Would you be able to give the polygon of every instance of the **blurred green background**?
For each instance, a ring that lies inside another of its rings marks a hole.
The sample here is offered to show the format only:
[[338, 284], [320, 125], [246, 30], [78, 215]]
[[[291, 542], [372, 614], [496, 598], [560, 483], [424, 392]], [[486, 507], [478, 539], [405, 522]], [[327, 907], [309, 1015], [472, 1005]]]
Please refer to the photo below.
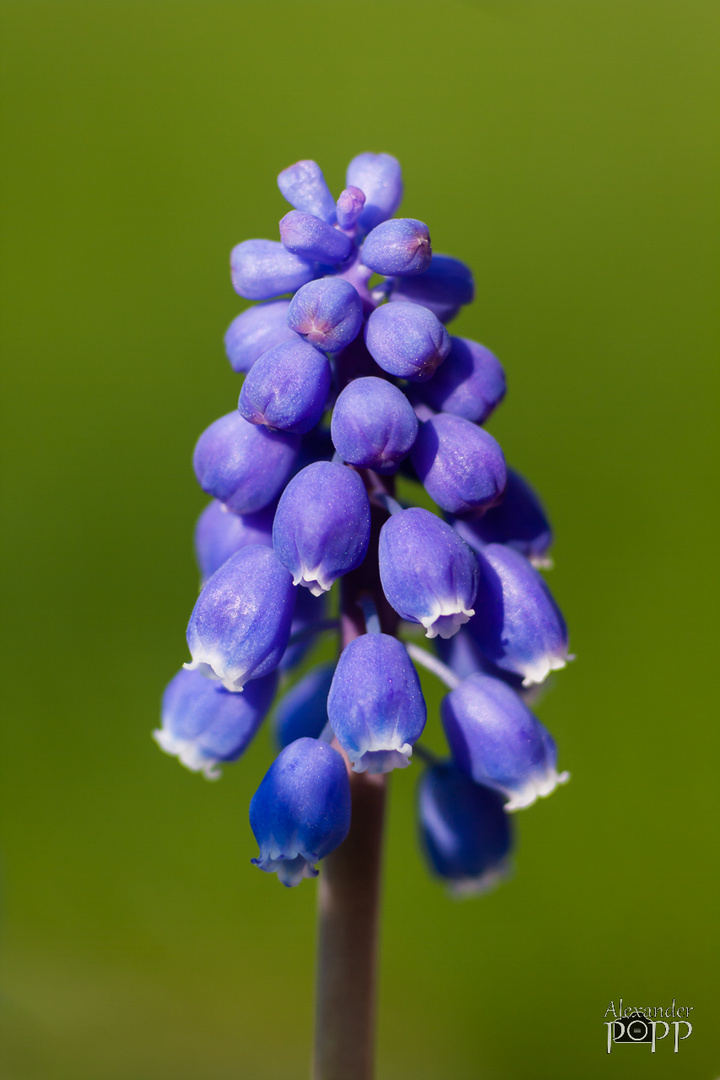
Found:
[[[292, 1080], [306, 1076], [310, 1048], [315, 885], [288, 891], [255, 869], [246, 805], [271, 757], [268, 733], [215, 785], [185, 771], [151, 742], [161, 689], [187, 655], [183, 631], [197, 589], [190, 530], [204, 502], [188, 463], [198, 432], [234, 405], [239, 386], [222, 353], [222, 333], [242, 305], [229, 287], [228, 250], [244, 237], [272, 236], [286, 207], [274, 184], [277, 172], [299, 158], [316, 158], [338, 192], [348, 159], [362, 150], [387, 151], [401, 158], [407, 183], [403, 212], [429, 222], [435, 247], [468, 261], [476, 273], [477, 301], [453, 327], [492, 346], [506, 365], [511, 392], [491, 426], [509, 458], [543, 493], [558, 534], [551, 585], [570, 622], [576, 659], [539, 706], [573, 783], [520, 816], [516, 877], [485, 899], [455, 903], [427, 875], [417, 852], [413, 808], [417, 766], [393, 778], [385, 889], [379, 1053], [379, 1080], [556, 1080], [720, 1076], [718, 1033], [717, 694], [708, 679], [717, 620], [715, 465], [718, 5], [698, 0], [427, 2], [93, 2], [3, 2], [5, 588], [2, 915], [4, 947], [4, 1075], [10, 1080]], [[695, 1030], [675, 1056], [670, 1045], [605, 1049], [604, 1012], [622, 996], [626, 1004], [691, 1004]], [[440, 688], [428, 677], [427, 694], [436, 707]]]

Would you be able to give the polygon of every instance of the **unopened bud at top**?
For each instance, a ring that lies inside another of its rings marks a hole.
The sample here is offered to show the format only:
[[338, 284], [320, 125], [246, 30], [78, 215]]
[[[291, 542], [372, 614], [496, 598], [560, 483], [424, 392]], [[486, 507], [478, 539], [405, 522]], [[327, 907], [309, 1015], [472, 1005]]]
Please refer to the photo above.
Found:
[[428, 309], [416, 304], [404, 303], [389, 303], [376, 308], [369, 317], [365, 329], [365, 341], [369, 351], [379, 366], [391, 375], [416, 381], [423, 381], [429, 379], [448, 354], [450, 347], [450, 338], [442, 324]]
[[377, 273], [385, 275], [401, 274], [406, 275], [420, 274], [429, 267], [432, 254], [431, 243], [428, 228], [423, 222], [408, 218], [400, 218], [382, 222], [371, 231], [363, 243], [360, 256], [363, 264]]
[[350, 186], [342, 191], [337, 201], [336, 209], [337, 217], [337, 223], [341, 229], [349, 230], [355, 227], [362, 213], [366, 201], [364, 192], [356, 187]]
[[258, 359], [246, 377], [239, 398], [239, 412], [249, 423], [284, 432], [302, 434], [308, 432], [318, 423], [325, 409], [332, 378], [327, 356], [296, 336], [292, 340], [275, 347]]
[[261, 239], [243, 241], [231, 251], [231, 276], [234, 289], [242, 297], [252, 300], [268, 300], [296, 290], [316, 276], [315, 264], [287, 250], [280, 242]]
[[332, 414], [331, 433], [334, 446], [343, 460], [357, 467], [369, 468], [383, 475], [394, 473], [414, 444], [418, 429], [417, 417], [407, 398], [400, 389], [385, 379], [369, 376], [353, 380], [342, 391], [336, 401]]
[[450, 350], [444, 362], [428, 382], [422, 384], [419, 390], [420, 398], [435, 409], [457, 415], [474, 422], [483, 423], [503, 399], [506, 389], [505, 376], [501, 364], [490, 350], [475, 342], [468, 339], [452, 337]]
[[346, 234], [323, 221], [314, 215], [297, 211], [291, 211], [281, 219], [279, 227], [282, 245], [288, 250], [308, 260], [331, 264], [343, 262], [349, 255], [352, 248], [352, 242]]
[[287, 325], [288, 300], [278, 300], [253, 306], [235, 318], [225, 334], [224, 342], [227, 356], [234, 371], [241, 373], [249, 371], [253, 364], [263, 353], [280, 344], [293, 338], [293, 332]]
[[361, 327], [363, 315], [362, 303], [359, 295], [351, 283], [340, 277], [329, 277], [316, 280], [299, 289], [291, 301], [287, 317], [289, 327], [317, 348], [332, 353], [339, 352], [356, 338]]
[[347, 170], [346, 179], [348, 187], [357, 187], [364, 193], [366, 201], [358, 222], [364, 231], [368, 232], [380, 223], [393, 216], [402, 201], [403, 187], [401, 168], [398, 160], [386, 153], [376, 154], [367, 152], [356, 156], [350, 163]]
[[483, 511], [500, 500], [506, 484], [506, 468], [503, 453], [498, 443], [489, 433], [462, 417], [440, 412], [422, 424], [411, 454], [412, 462], [423, 485], [433, 500], [446, 511], [457, 514]]
[[335, 222], [335, 203], [319, 166], [313, 160], [302, 160], [283, 170], [278, 177], [278, 186], [285, 199], [297, 210], [308, 214], [312, 214], [331, 225]]
[[390, 301], [410, 302], [417, 303], [431, 310], [441, 322], [446, 323], [456, 316], [462, 306], [471, 303], [474, 298], [474, 283], [471, 270], [461, 261], [446, 255], [433, 254], [428, 268], [421, 274], [403, 277], [399, 276], [393, 280]]

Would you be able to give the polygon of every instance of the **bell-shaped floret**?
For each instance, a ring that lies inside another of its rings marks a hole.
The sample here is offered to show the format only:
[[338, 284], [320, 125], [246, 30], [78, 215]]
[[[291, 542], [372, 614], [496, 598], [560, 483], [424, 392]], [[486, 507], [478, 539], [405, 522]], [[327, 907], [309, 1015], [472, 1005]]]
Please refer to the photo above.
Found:
[[198, 672], [182, 669], [167, 686], [162, 701], [162, 727], [153, 732], [153, 737], [165, 752], [174, 756], [191, 771], [202, 771], [209, 780], [219, 777], [218, 763], [236, 760], [245, 750], [257, 731], [272, 702], [277, 684], [276, 671], [250, 682], [242, 694], [228, 692], [216, 681], [208, 679]]
[[476, 782], [492, 788], [507, 798], [506, 810], [521, 809], [548, 795], [569, 778], [567, 773], [558, 774], [556, 770], [556, 748], [551, 736], [510, 687], [499, 680], [480, 674], [472, 674], [442, 700], [441, 711], [442, 721], [455, 764]]
[[552, 528], [538, 496], [528, 482], [517, 471], [507, 468], [507, 485], [501, 502], [489, 510], [481, 518], [471, 521], [455, 520], [452, 525], [474, 550], [482, 550], [485, 545], [495, 543], [506, 545], [521, 553], [536, 567], [547, 567], [552, 565], [547, 553], [553, 541]]
[[408, 303], [390, 303], [376, 308], [369, 317], [365, 329], [365, 341], [369, 351], [379, 366], [391, 375], [420, 382], [429, 379], [448, 354], [450, 347], [450, 338], [445, 329], [433, 313], [420, 305]]
[[241, 691], [247, 681], [265, 676], [278, 665], [288, 643], [295, 599], [291, 576], [269, 548], [262, 546], [244, 547], [227, 560], [205, 584], [197, 600], [188, 625], [187, 636], [192, 662], [184, 666], [189, 670], [197, 670], [207, 677], [219, 680], [229, 691]]
[[316, 276], [316, 265], [288, 251], [280, 242], [254, 238], [238, 244], [231, 252], [231, 278], [234, 290], [241, 296], [250, 300], [268, 300], [296, 290]]
[[328, 715], [332, 729], [356, 772], [381, 773], [408, 766], [414, 743], [422, 733], [426, 719], [426, 708], [417, 674], [403, 644], [395, 638], [381, 633], [361, 635], [349, 643], [343, 651], [337, 665], [328, 700]]
[[418, 392], [421, 399], [436, 410], [454, 414], [478, 423], [484, 422], [501, 402], [506, 392], [505, 376], [502, 366], [492, 352], [483, 346], [468, 339], [452, 337], [450, 350], [446, 359], [430, 380], [422, 384]]
[[313, 160], [302, 160], [283, 170], [278, 177], [278, 186], [281, 193], [288, 202], [299, 211], [314, 215], [331, 225], [335, 222], [335, 203], [319, 166]]
[[330, 225], [314, 215], [297, 211], [291, 211], [282, 218], [279, 224], [281, 242], [286, 249], [308, 260], [329, 264], [341, 263], [348, 258], [352, 249], [352, 241], [346, 234]]
[[446, 511], [456, 514], [483, 511], [500, 500], [506, 484], [506, 468], [503, 453], [498, 443], [489, 433], [462, 417], [440, 413], [421, 424], [411, 455], [412, 462], [420, 479], [431, 498]]
[[273, 727], [277, 743], [282, 748], [302, 737], [319, 738], [328, 722], [327, 701], [335, 667], [335, 663], [325, 663], [313, 668], [281, 697], [273, 718]]
[[280, 662], [279, 669], [283, 672], [292, 671], [305, 657], [316, 641], [315, 635], [319, 623], [323, 623], [327, 616], [327, 593], [315, 596], [306, 588], [297, 588], [295, 607], [292, 621], [290, 642]]
[[294, 332], [287, 326], [287, 314], [290, 300], [278, 300], [253, 306], [235, 318], [226, 332], [224, 340], [226, 353], [234, 371], [241, 373], [248, 372], [256, 360], [265, 352], [284, 342], [294, 338]]
[[284, 487], [296, 464], [299, 455], [300, 439], [295, 435], [269, 431], [264, 427], [249, 423], [236, 410], [214, 422], [200, 437], [194, 451], [193, 464], [199, 485], [208, 494], [221, 501], [234, 513], [245, 515], [261, 510], [273, 501]]
[[471, 549], [450, 526], [435, 515], [422, 508], [410, 508], [396, 513], [382, 526], [379, 543], [379, 567], [383, 590], [389, 602], [403, 619], [422, 624], [428, 637], [451, 638], [472, 616], [478, 576], [477, 560]]
[[505, 812], [502, 797], [489, 788], [477, 784], [450, 763], [439, 763], [429, 768], [421, 778], [418, 794], [418, 808], [422, 841], [429, 864], [436, 874], [445, 880], [456, 895], [468, 895], [486, 892], [506, 877], [510, 869], [508, 857], [512, 846], [511, 818]]
[[318, 876], [315, 864], [341, 844], [350, 829], [351, 798], [348, 774], [341, 754], [327, 743], [310, 738], [301, 738], [284, 748], [266, 774], [250, 805], [250, 825], [260, 848], [259, 857], [251, 862], [266, 872], [277, 872], [280, 882], [289, 887], [298, 885], [304, 877], [310, 878]]
[[484, 655], [466, 626], [450, 639], [437, 639], [435, 645], [441, 660], [460, 681], [475, 673], [487, 675], [500, 680], [514, 690], [528, 707], [532, 708], [542, 699], [548, 684], [524, 686], [522, 676], [499, 668]]
[[331, 434], [334, 446], [343, 460], [357, 467], [369, 468], [383, 475], [394, 473], [414, 444], [419, 424], [414, 410], [401, 390], [385, 379], [369, 376], [353, 380], [342, 390], [334, 406], [331, 424]]
[[384, 221], [373, 229], [365, 239], [360, 252], [360, 257], [363, 264], [377, 273], [385, 275], [415, 275], [423, 273], [429, 267], [432, 254], [431, 241], [427, 226], [419, 220], [407, 218]]
[[425, 306], [434, 313], [442, 323], [446, 323], [456, 316], [462, 306], [471, 303], [474, 298], [474, 283], [471, 269], [460, 261], [449, 256], [433, 254], [428, 268], [420, 275], [396, 278], [392, 284], [390, 301], [411, 302]]
[[293, 584], [306, 586], [316, 595], [328, 590], [337, 578], [360, 565], [366, 554], [370, 533], [370, 510], [367, 492], [357, 472], [337, 463], [321, 461], [310, 464], [299, 472], [287, 486], [279, 502], [273, 525], [273, 544], [278, 559], [293, 574]]
[[362, 303], [358, 293], [351, 283], [339, 277], [327, 277], [312, 282], [298, 291], [291, 302], [288, 314], [288, 324], [293, 330], [319, 349], [333, 353], [345, 348], [357, 337], [363, 318]]
[[539, 572], [517, 550], [498, 544], [490, 544], [477, 553], [480, 576], [475, 606], [476, 614], [466, 629], [487, 658], [500, 669], [522, 676], [525, 685], [541, 683], [551, 671], [562, 669], [569, 659], [567, 628], [563, 616]]
[[389, 154], [375, 154], [367, 152], [354, 157], [347, 169], [346, 180], [348, 187], [357, 187], [364, 193], [366, 201], [358, 223], [364, 231], [368, 232], [393, 215], [401, 203], [403, 192], [402, 172], [399, 162]]
[[283, 343], [261, 356], [246, 377], [240, 394], [238, 407], [241, 415], [250, 423], [283, 432], [300, 434], [308, 432], [318, 423], [325, 409], [332, 378], [332, 374], [326, 355], [296, 336], [294, 340]]
[[274, 504], [254, 514], [241, 516], [228, 511], [223, 504], [215, 500], [207, 506], [200, 516], [196, 524], [194, 538], [195, 553], [203, 582], [213, 574], [230, 556], [243, 547], [260, 544], [272, 547], [272, 525], [275, 509]]
[[366, 201], [364, 192], [356, 187], [350, 186], [341, 192], [336, 205], [337, 223], [341, 229], [347, 230], [354, 229], [362, 213]]

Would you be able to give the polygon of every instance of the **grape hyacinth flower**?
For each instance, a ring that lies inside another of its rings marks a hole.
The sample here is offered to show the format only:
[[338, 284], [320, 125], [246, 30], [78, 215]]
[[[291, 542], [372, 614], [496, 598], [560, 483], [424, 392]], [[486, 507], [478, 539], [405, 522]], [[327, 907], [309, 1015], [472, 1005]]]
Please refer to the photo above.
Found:
[[478, 574], [477, 559], [469, 547], [448, 524], [422, 508], [410, 508], [394, 514], [382, 527], [379, 545], [379, 565], [382, 587], [389, 602], [403, 619], [422, 624], [428, 638], [449, 638], [474, 615], [473, 604], [477, 590]]
[[[404, 194], [400, 164], [388, 153], [356, 155], [336, 199], [315, 161], [299, 161], [280, 172], [277, 186], [290, 208], [278, 206], [279, 238], [244, 240], [231, 250], [231, 283], [240, 297], [259, 302], [235, 317], [224, 338], [230, 367], [243, 378], [237, 407], [201, 433], [192, 460], [198, 484], [213, 500], [197, 522], [194, 544], [203, 582], [186, 630], [191, 659], [166, 688], [158, 744], [206, 777], [244, 752], [279, 692], [274, 724], [279, 752], [250, 803], [250, 822], [261, 851], [253, 863], [292, 887], [321, 870], [315, 1080], [369, 1080], [372, 1074], [374, 972], [382, 832], [388, 774], [421, 760], [418, 813], [423, 849], [434, 872], [456, 892], [478, 891], [505, 876], [514, 840], [506, 812], [528, 806], [567, 778], [557, 773], [555, 743], [528, 708], [530, 689], [568, 660], [566, 623], [536, 567], [546, 565], [552, 532], [536, 494], [519, 475], [507, 470], [501, 446], [483, 426], [506, 395], [502, 364], [486, 347], [468, 338], [450, 337], [445, 325], [475, 297], [472, 272], [462, 261], [432, 251], [429, 227], [419, 219], [395, 217]], [[427, 710], [415, 664], [425, 668], [449, 687], [441, 715], [452, 759], [438, 762], [422, 743]], [[313, 663], [315, 641], [333, 630], [339, 636], [336, 662]], [[413, 506], [411, 479], [423, 484], [429, 506]], [[426, 631], [426, 648], [409, 640], [420, 627]]]
[[438, 762], [427, 769], [420, 781], [418, 795], [418, 809], [423, 846], [432, 870], [447, 882], [452, 892], [459, 896], [483, 893], [500, 883], [510, 870], [508, 856], [512, 846], [511, 820], [505, 811], [503, 799], [493, 790], [475, 782], [451, 764]]
[[275, 872], [285, 886], [297, 885], [305, 877], [315, 877], [318, 872], [314, 864], [334, 850], [346, 837], [350, 827], [350, 787], [347, 772], [341, 755], [328, 744], [312, 738], [300, 738], [284, 748], [270, 768], [250, 804], [250, 824], [260, 848], [260, 856], [252, 862], [267, 873]]
[[261, 544], [272, 547], [272, 526], [275, 508], [271, 505], [255, 513], [242, 516], [231, 512], [221, 503], [214, 499], [203, 511], [196, 524], [194, 539], [196, 557], [203, 584], [232, 555], [243, 547]]
[[190, 770], [203, 772], [209, 780], [220, 777], [218, 763], [234, 761], [243, 753], [256, 733], [275, 695], [278, 681], [276, 671], [250, 682], [242, 694], [229, 692], [219, 683], [203, 676], [200, 672], [181, 669], [170, 682], [163, 697], [162, 712], [162, 727], [153, 733], [156, 741], [165, 752], [176, 757]]
[[499, 680], [477, 673], [469, 676], [446, 696], [441, 707], [443, 725], [456, 766], [476, 782], [496, 790], [507, 798], [506, 810], [521, 809], [552, 793], [558, 784], [568, 781], [568, 773], [558, 774], [556, 768], [556, 748], [551, 736], [509, 686]]

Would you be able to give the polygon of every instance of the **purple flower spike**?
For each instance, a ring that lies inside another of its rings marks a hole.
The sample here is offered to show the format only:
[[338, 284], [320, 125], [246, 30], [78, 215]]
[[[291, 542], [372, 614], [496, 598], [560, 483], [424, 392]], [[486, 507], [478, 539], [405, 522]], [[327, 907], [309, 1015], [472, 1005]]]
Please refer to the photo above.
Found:
[[281, 242], [286, 249], [306, 259], [331, 264], [339, 263], [347, 259], [352, 249], [352, 241], [346, 234], [313, 215], [299, 211], [291, 211], [280, 220], [280, 230]]
[[441, 322], [446, 323], [456, 316], [462, 306], [471, 303], [474, 298], [474, 282], [470, 269], [461, 261], [445, 255], [434, 254], [431, 259], [429, 268], [419, 275], [406, 277], [399, 277], [394, 280], [390, 300], [395, 301], [417, 303], [431, 310]]
[[291, 301], [279, 300], [254, 306], [237, 316], [230, 325], [225, 335], [224, 342], [227, 356], [234, 371], [241, 373], [247, 372], [262, 354], [275, 346], [292, 339], [294, 334], [287, 324], [287, 312]]
[[412, 462], [422, 483], [433, 500], [446, 511], [457, 514], [482, 511], [499, 501], [506, 486], [506, 467], [501, 448], [494, 438], [481, 428], [461, 417], [441, 412], [421, 425], [411, 456]]
[[453, 527], [474, 550], [482, 550], [486, 544], [495, 543], [507, 545], [526, 557], [536, 567], [551, 568], [552, 562], [547, 553], [553, 541], [552, 528], [538, 496], [526, 480], [514, 470], [507, 469], [507, 484], [502, 501], [477, 520], [472, 521], [454, 520]]
[[450, 338], [442, 324], [428, 309], [416, 304], [404, 303], [394, 303], [380, 306], [370, 315], [365, 328], [365, 341], [369, 351], [379, 366], [391, 375], [420, 382], [429, 379], [450, 351]]
[[187, 639], [192, 658], [186, 669], [199, 671], [207, 677], [219, 680], [229, 691], [240, 691], [247, 681], [266, 675], [277, 666], [287, 646], [295, 599], [291, 576], [268, 547], [252, 546], [242, 549], [228, 559], [203, 587], [188, 624]]
[[552, 793], [558, 785], [570, 779], [567, 773], [558, 774], [556, 770], [556, 748], [551, 736], [510, 687], [498, 680], [481, 674], [472, 674], [444, 698], [441, 707], [442, 721], [455, 764], [476, 782], [492, 788], [507, 798], [506, 810], [511, 811], [523, 808]]
[[327, 701], [335, 667], [335, 663], [326, 663], [312, 669], [289, 690], [283, 696], [275, 712], [273, 725], [276, 740], [281, 749], [301, 737], [319, 738], [328, 722]]
[[363, 313], [361, 299], [353, 285], [339, 277], [330, 277], [313, 281], [299, 290], [291, 301], [288, 313], [288, 324], [293, 330], [319, 349], [333, 353], [338, 352], [348, 345], [357, 337], [362, 323]]
[[379, 633], [362, 635], [349, 643], [340, 655], [328, 700], [328, 715], [332, 729], [349, 758], [355, 772], [381, 773], [408, 766], [413, 744], [422, 733], [426, 719], [426, 709], [417, 674], [403, 644], [394, 637]]
[[317, 877], [318, 872], [314, 864], [334, 850], [346, 837], [350, 827], [351, 801], [349, 780], [343, 759], [339, 752], [326, 743], [309, 738], [301, 738], [285, 748], [267, 772], [250, 805], [250, 824], [260, 849], [259, 856], [252, 863], [268, 873], [277, 872], [279, 880], [288, 887], [296, 886], [305, 878]]
[[231, 276], [233, 287], [240, 296], [252, 300], [268, 300], [296, 290], [316, 276], [316, 270], [314, 264], [288, 251], [280, 242], [260, 239], [241, 242], [231, 251]]
[[365, 239], [361, 249], [360, 257], [363, 264], [377, 273], [385, 275], [401, 274], [406, 275], [420, 274], [429, 268], [432, 254], [431, 243], [428, 228], [424, 223], [415, 219], [403, 218], [383, 222], [374, 228]]
[[279, 502], [273, 528], [274, 549], [279, 560], [293, 574], [293, 584], [307, 586], [315, 596], [328, 590], [337, 578], [360, 565], [366, 554], [370, 533], [370, 509], [367, 493], [359, 475], [343, 465], [325, 461], [311, 464], [305, 468], [288, 484]]
[[422, 399], [434, 409], [457, 415], [474, 422], [481, 423], [487, 419], [503, 399], [506, 389], [505, 376], [501, 364], [490, 350], [472, 340], [452, 337], [450, 353], [434, 376], [420, 388], [419, 393]]
[[184, 766], [193, 771], [202, 771], [208, 780], [220, 777], [219, 763], [238, 759], [252, 740], [269, 708], [277, 686], [277, 672], [250, 682], [243, 694], [227, 692], [218, 682], [206, 678], [198, 672], [182, 669], [169, 684], [163, 696], [162, 713], [162, 728], [153, 732], [154, 739], [166, 753], [177, 757]]
[[294, 468], [299, 454], [300, 440], [297, 436], [270, 431], [265, 428], [249, 423], [236, 410], [214, 422], [200, 437], [194, 451], [193, 463], [198, 482], [205, 492], [224, 503], [232, 512], [239, 514], [252, 514], [264, 508], [276, 498], [285, 485]]
[[490, 661], [502, 670], [522, 676], [526, 686], [542, 682], [551, 671], [564, 668], [568, 660], [568, 641], [565, 621], [547, 586], [540, 575], [523, 556], [513, 549], [497, 544], [490, 544], [477, 554], [480, 576], [475, 608], [476, 614], [467, 627], [476, 644]]
[[213, 501], [203, 511], [196, 524], [194, 542], [196, 557], [203, 581], [207, 580], [230, 556], [243, 547], [260, 544], [272, 547], [272, 525], [275, 508], [272, 504], [257, 513], [243, 516], [232, 513], [219, 501]]
[[389, 602], [402, 618], [423, 625], [427, 638], [451, 638], [474, 614], [473, 606], [477, 589], [478, 571], [475, 555], [450, 526], [433, 514], [421, 508], [410, 508], [396, 513], [382, 526], [379, 543], [379, 566], [383, 590]]
[[366, 201], [363, 191], [356, 187], [347, 187], [338, 198], [336, 209], [338, 226], [342, 229], [349, 230], [355, 227], [362, 213]]
[[319, 166], [312, 160], [302, 160], [282, 171], [278, 177], [278, 186], [285, 199], [299, 211], [314, 215], [330, 225], [335, 223], [335, 203]]
[[348, 187], [357, 187], [364, 193], [366, 200], [365, 205], [359, 219], [359, 224], [364, 231], [368, 232], [393, 215], [399, 206], [403, 196], [403, 184], [400, 164], [395, 158], [387, 154], [364, 153], [355, 157], [348, 166], [346, 180]]
[[325, 409], [332, 378], [331, 370], [326, 355], [296, 336], [293, 341], [286, 342], [262, 355], [247, 375], [240, 394], [238, 407], [241, 415], [252, 424], [265, 426], [278, 431], [300, 434], [308, 432], [318, 423]]
[[488, 788], [479, 785], [450, 764], [441, 763], [430, 767], [421, 778], [418, 795], [418, 808], [423, 846], [433, 871], [448, 883], [452, 892], [457, 895], [469, 895], [487, 892], [508, 875], [510, 868], [508, 858], [512, 845], [511, 819], [505, 812], [502, 797]]
[[414, 444], [419, 425], [414, 410], [402, 391], [385, 379], [370, 376], [357, 379], [349, 383], [338, 397], [332, 414], [331, 433], [334, 446], [343, 460], [357, 467], [370, 468], [383, 475], [394, 473]]

